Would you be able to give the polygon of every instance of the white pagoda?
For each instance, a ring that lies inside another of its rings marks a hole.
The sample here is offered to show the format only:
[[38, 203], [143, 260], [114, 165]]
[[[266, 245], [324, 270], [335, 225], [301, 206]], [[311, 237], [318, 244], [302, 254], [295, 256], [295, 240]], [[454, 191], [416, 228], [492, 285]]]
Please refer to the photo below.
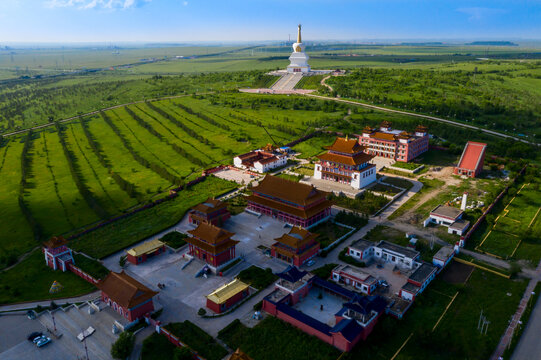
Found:
[[287, 68], [287, 73], [307, 73], [311, 71], [310, 65], [308, 63], [309, 56], [305, 52], [305, 46], [302, 42], [301, 35], [301, 26], [299, 23], [298, 28], [297, 42], [292, 45], [293, 51], [289, 59], [291, 64]]

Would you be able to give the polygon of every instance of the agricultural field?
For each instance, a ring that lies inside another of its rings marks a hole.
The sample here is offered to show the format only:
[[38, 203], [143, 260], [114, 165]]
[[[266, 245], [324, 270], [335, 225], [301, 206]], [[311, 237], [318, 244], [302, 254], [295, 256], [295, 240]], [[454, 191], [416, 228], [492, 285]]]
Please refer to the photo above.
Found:
[[506, 259], [511, 258], [531, 260], [535, 265], [541, 256], [541, 252], [539, 248], [538, 237], [541, 232], [541, 221], [539, 217], [541, 210], [541, 197], [538, 183], [524, 183], [519, 188], [515, 195], [508, 195], [505, 199], [503, 210], [490, 217], [485, 231], [477, 236], [482, 239], [475, 249], [484, 252]]

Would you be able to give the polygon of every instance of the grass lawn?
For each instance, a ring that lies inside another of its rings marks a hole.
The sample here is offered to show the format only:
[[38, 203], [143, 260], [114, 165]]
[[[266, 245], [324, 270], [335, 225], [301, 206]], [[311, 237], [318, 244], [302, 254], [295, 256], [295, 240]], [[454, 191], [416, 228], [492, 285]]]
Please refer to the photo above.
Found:
[[351, 231], [351, 229], [341, 226], [329, 220], [325, 222], [319, 224], [311, 228], [310, 227], [310, 232], [315, 233], [319, 235], [316, 239], [320, 244], [321, 249], [325, 248], [344, 235]]
[[310, 270], [311, 273], [323, 279], [327, 279], [331, 277], [332, 271], [338, 264], [333, 263], [329, 263], [317, 268], [313, 269]]
[[235, 320], [220, 332], [218, 337], [226, 343], [230, 348], [234, 349], [239, 348], [249, 356], [254, 359], [261, 360], [273, 360], [277, 359], [290, 360], [325, 360], [336, 359], [341, 354], [338, 350], [314, 337], [307, 334], [280, 320], [270, 316], [263, 320], [253, 328], [248, 328], [242, 324], [239, 320]]
[[427, 179], [422, 177], [417, 180], [423, 183], [423, 186], [420, 191], [416, 194], [408, 201], [398, 208], [394, 213], [389, 216], [389, 220], [395, 219], [403, 215], [415, 205], [417, 204], [419, 200], [423, 195], [440, 187], [445, 184], [443, 181], [435, 179]]
[[74, 254], [75, 265], [85, 272], [97, 279], [104, 279], [109, 272], [109, 270], [99, 262], [80, 254]]
[[395, 187], [387, 185], [380, 183], [376, 183], [376, 184], [369, 188], [369, 190], [374, 192], [383, 193], [387, 195], [393, 196], [401, 192], [401, 190]]
[[[42, 251], [36, 250], [23, 261], [10, 270], [0, 273], [0, 304], [14, 303], [19, 302], [26, 301], [63, 298], [82, 295], [93, 291], [97, 289], [92, 285], [76, 275], [70, 272], [55, 271], [45, 265]], [[63, 290], [54, 294], [50, 294], [49, 290], [52, 284], [56, 280], [63, 286]]]
[[388, 176], [381, 181], [387, 184], [389, 184], [408, 190], [412, 188], [413, 187], [413, 183], [412, 182], [401, 178]]
[[339, 196], [331, 195], [331, 199], [335, 205], [359, 212], [368, 215], [372, 215], [378, 211], [390, 201], [390, 200], [383, 196], [379, 196], [369, 191], [366, 191], [354, 199], [344, 196]]
[[236, 184], [211, 176], [204, 181], [180, 192], [178, 197], [171, 200], [105, 226], [71, 241], [70, 246], [75, 250], [80, 251], [97, 258], [102, 258], [155, 234], [176, 223], [182, 218], [187, 210], [210, 197], [219, 195], [236, 187]]
[[396, 162], [390, 166], [394, 167], [409, 170], [414, 170], [421, 166], [421, 164], [408, 162], [409, 163], [401, 162]]
[[194, 324], [187, 320], [181, 323], [171, 323], [165, 326], [166, 329], [179, 338], [179, 340], [188, 345], [189, 347], [208, 360], [220, 360], [227, 355], [227, 350], [217, 343], [214, 338], [213, 338], [200, 328]]
[[163, 236], [160, 240], [164, 242], [169, 246], [175, 249], [178, 249], [186, 244], [185, 238], [186, 240], [187, 236], [188, 235], [179, 232], [177, 231], [172, 231]]
[[325, 133], [313, 137], [304, 142], [295, 145], [292, 149], [300, 153], [300, 155], [296, 157], [300, 158], [307, 159], [315, 156], [327, 150], [325, 150], [324, 146], [331, 145], [336, 137], [334, 135], [326, 134]]
[[420, 163], [429, 166], [451, 166], [456, 165], [459, 159], [460, 155], [454, 154], [450, 151], [446, 151], [433, 149], [430, 149], [419, 157], [417, 160]]
[[280, 174], [276, 176], [278, 177], [295, 182], [299, 182], [303, 177], [302, 175], [298, 176], [284, 173], [280, 173]]
[[166, 337], [157, 333], [153, 333], [144, 340], [141, 353], [141, 360], [156, 360], [173, 359], [176, 346], [171, 343]]
[[245, 196], [242, 194], [239, 195], [231, 198], [225, 201], [228, 205], [228, 209], [232, 216], [235, 215], [242, 213], [245, 209], [247, 205], [247, 201]]
[[267, 287], [275, 281], [278, 277], [274, 274], [270, 268], [263, 269], [254, 265], [253, 265], [248, 268], [241, 271], [237, 276], [238, 279], [246, 283], [259, 290], [263, 289]]

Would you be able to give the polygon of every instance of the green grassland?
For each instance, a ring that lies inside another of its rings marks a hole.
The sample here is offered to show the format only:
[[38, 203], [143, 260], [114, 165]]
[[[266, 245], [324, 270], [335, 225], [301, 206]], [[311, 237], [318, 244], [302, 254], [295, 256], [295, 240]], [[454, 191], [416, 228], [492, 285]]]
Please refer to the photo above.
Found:
[[[372, 69], [368, 68], [356, 70], [347, 76], [333, 77], [327, 81], [336, 93], [343, 97], [358, 99], [376, 104], [391, 106], [468, 122], [495, 130], [531, 136], [541, 136], [541, 128], [539, 124], [541, 99], [541, 61], [488, 61], [481, 63], [460, 64], [458, 67], [443, 65], [430, 69]], [[514, 122], [514, 118], [521, 118], [520, 123]]]
[[474, 237], [473, 241], [481, 251], [484, 251], [506, 259], [510, 257], [517, 259], [523, 259], [532, 261], [532, 264], [536, 264], [541, 257], [538, 237], [541, 232], [541, 223], [539, 220], [539, 212], [541, 208], [541, 199], [538, 182], [522, 184], [514, 197], [508, 195], [500, 207], [504, 207], [499, 212], [495, 212], [496, 219], [491, 223], [484, 227], [484, 231], [479, 231]]

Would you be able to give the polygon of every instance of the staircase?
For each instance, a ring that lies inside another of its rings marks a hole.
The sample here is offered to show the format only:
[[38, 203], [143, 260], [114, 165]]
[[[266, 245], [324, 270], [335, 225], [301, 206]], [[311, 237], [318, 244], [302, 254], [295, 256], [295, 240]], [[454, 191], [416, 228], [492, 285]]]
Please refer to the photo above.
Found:
[[294, 73], [292, 74], [287, 74], [282, 76], [271, 88], [273, 90], [293, 90], [297, 84], [302, 78], [302, 73]]

